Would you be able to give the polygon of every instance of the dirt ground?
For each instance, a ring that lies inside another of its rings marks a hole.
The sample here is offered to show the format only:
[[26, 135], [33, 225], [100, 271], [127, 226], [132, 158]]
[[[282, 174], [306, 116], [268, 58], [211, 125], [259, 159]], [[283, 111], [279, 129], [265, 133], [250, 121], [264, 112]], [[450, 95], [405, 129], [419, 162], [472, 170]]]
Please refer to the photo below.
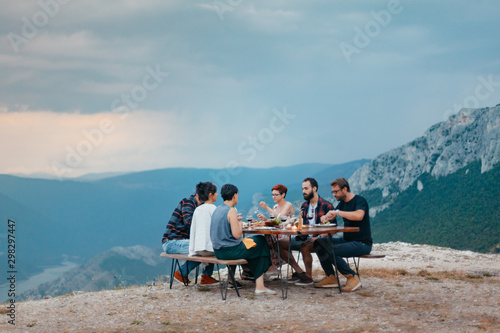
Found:
[[[183, 332], [266, 332], [270, 331], [303, 332], [500, 332], [500, 256], [401, 243], [378, 244], [376, 250], [387, 255], [384, 259], [362, 259], [360, 272], [363, 289], [353, 293], [339, 293], [337, 289], [318, 289], [308, 286], [289, 285], [288, 298], [283, 300], [280, 292], [273, 296], [253, 296], [253, 283], [244, 281], [240, 297], [230, 290], [226, 301], [222, 301], [218, 286], [203, 288], [175, 283], [172, 290], [165, 282], [155, 285], [97, 292], [78, 292], [43, 300], [16, 303], [16, 325], [9, 324], [7, 314], [0, 315], [0, 332]], [[280, 282], [269, 280], [265, 282], [271, 289], [280, 290]], [[322, 271], [316, 268], [314, 274], [316, 279], [322, 278]]]

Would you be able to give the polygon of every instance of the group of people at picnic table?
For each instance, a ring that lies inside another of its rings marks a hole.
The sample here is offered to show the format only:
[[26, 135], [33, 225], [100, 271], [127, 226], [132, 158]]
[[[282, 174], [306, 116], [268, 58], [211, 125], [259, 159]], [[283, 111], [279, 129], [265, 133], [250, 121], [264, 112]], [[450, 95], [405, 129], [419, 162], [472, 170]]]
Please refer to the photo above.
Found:
[[[312, 235], [300, 235], [278, 239], [271, 236], [255, 235], [251, 237], [243, 237], [244, 232], [243, 223], [235, 207], [238, 203], [238, 188], [231, 184], [223, 185], [220, 192], [223, 202], [220, 206], [214, 205], [218, 198], [217, 186], [208, 181], [197, 184], [195, 194], [181, 200], [171, 216], [162, 239], [163, 250], [170, 254], [185, 254], [203, 256], [214, 256], [221, 260], [246, 259], [248, 264], [243, 265], [242, 279], [255, 280], [255, 295], [272, 295], [277, 293], [264, 285], [265, 273], [279, 268], [282, 262], [287, 263], [295, 270], [288, 282], [303, 286], [312, 285], [317, 288], [339, 288], [335, 273], [334, 259], [338, 270], [347, 280], [341, 291], [352, 292], [361, 288], [360, 278], [343, 258], [362, 256], [371, 252], [372, 244], [368, 203], [363, 197], [352, 193], [346, 178], [338, 178], [331, 182], [332, 194], [338, 202], [337, 208], [318, 195], [318, 184], [315, 178], [304, 178], [302, 190], [305, 201], [302, 205], [300, 214], [304, 225], [312, 225], [336, 222], [336, 218], [343, 218], [345, 227], [359, 227], [359, 232], [343, 233], [342, 237], [332, 238], [324, 234]], [[292, 216], [295, 212], [293, 205], [285, 199], [287, 192], [287, 186], [279, 184], [272, 188], [273, 208], [262, 202], [258, 205], [274, 216]], [[194, 261], [187, 261], [173, 274], [174, 278], [186, 284], [190, 283], [187, 275], [202, 263]], [[312, 274], [312, 253], [316, 253], [326, 276], [315, 284]], [[203, 264], [200, 285], [220, 283], [212, 277], [214, 264]], [[305, 272], [288, 252], [289, 247], [293, 251], [301, 252], [305, 268]], [[267, 218], [262, 214], [258, 214], [258, 218], [263, 220]], [[332, 246], [335, 257], [330, 255]]]

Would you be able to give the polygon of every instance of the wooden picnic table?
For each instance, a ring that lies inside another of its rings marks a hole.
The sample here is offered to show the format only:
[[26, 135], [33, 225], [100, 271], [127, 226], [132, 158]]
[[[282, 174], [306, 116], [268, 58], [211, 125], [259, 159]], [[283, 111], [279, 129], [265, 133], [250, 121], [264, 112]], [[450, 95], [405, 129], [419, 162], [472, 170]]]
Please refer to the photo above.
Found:
[[[330, 241], [333, 234], [344, 232], [359, 232], [359, 227], [348, 227], [324, 225], [303, 225], [301, 229], [296, 228], [288, 229], [276, 227], [267, 227], [263, 226], [257, 227], [243, 228], [243, 233], [247, 234], [268, 235], [284, 235], [289, 237], [299, 235], [314, 235], [327, 234]], [[283, 288], [283, 274], [281, 274], [281, 269], [279, 274], [281, 282], [282, 296], [283, 299], [287, 298], [288, 284], [289, 263], [291, 250], [290, 246], [292, 242], [289, 242], [288, 256], [287, 265], [288, 263], [285, 282], [285, 288]], [[335, 256], [333, 251], [333, 256], [334, 266], [339, 287], [339, 292], [341, 292], [339, 277], [336, 264]], [[279, 252], [279, 242], [277, 242], [278, 246], [278, 254]]]

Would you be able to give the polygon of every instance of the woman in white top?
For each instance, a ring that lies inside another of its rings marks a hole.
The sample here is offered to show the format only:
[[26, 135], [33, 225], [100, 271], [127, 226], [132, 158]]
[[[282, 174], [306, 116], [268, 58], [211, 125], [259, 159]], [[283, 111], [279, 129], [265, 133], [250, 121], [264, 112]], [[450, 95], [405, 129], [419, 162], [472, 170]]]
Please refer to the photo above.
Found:
[[[265, 209], [276, 218], [280, 215], [281, 216], [290, 216], [294, 214], [294, 209], [293, 205], [289, 202], [285, 200], [287, 192], [287, 187], [281, 184], [276, 184], [272, 189], [272, 197], [274, 202], [276, 203], [272, 209], [263, 201], [260, 202], [259, 206]], [[262, 214], [258, 214], [258, 218], [261, 220], [266, 220], [265, 216]]]
[[[274, 202], [276, 203], [272, 209], [263, 201], [260, 202], [259, 206], [267, 210], [269, 213], [274, 215], [274, 218], [278, 218], [278, 216], [290, 216], [294, 215], [294, 209], [293, 205], [289, 202], [285, 200], [287, 192], [287, 187], [281, 184], [276, 184], [272, 189], [272, 197]], [[279, 254], [277, 250], [277, 241], [276, 236], [266, 235], [266, 239], [268, 243], [270, 249], [271, 259], [273, 267], [271, 270], [279, 267], [282, 263]], [[266, 220], [266, 217], [262, 214], [258, 214], [259, 220]]]
[[[216, 207], [213, 203], [217, 200], [217, 187], [210, 182], [209, 182], [199, 184], [200, 188], [198, 194], [198, 199], [202, 204], [195, 209], [193, 213], [190, 230], [189, 247], [189, 255], [192, 256], [196, 255], [205, 256], [210, 256], [214, 255], [210, 234], [211, 216]], [[214, 268], [214, 264], [203, 264], [205, 274], [202, 274], [200, 282], [201, 285], [218, 283], [218, 281], [211, 276]], [[202, 263], [190, 261], [188, 263], [188, 273]]]
[[216, 207], [213, 203], [217, 200], [217, 187], [211, 183], [206, 183], [207, 185], [199, 192], [199, 199], [202, 204], [195, 209], [192, 217], [192, 221], [190, 230], [189, 255], [213, 256], [214, 254], [212, 244], [210, 237], [210, 227], [212, 214]]

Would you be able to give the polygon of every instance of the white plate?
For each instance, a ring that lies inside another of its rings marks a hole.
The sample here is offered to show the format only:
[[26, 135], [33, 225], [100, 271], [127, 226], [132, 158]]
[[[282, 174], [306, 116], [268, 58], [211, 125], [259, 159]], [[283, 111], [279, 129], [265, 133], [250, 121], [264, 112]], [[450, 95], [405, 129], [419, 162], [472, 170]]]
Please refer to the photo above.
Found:
[[253, 227], [250, 229], [257, 230], [270, 230], [275, 228], [273, 227], [265, 226], [262, 226], [258, 227]]
[[315, 227], [336, 227], [336, 225], [330, 224], [318, 224], [320, 225], [315, 225]]

